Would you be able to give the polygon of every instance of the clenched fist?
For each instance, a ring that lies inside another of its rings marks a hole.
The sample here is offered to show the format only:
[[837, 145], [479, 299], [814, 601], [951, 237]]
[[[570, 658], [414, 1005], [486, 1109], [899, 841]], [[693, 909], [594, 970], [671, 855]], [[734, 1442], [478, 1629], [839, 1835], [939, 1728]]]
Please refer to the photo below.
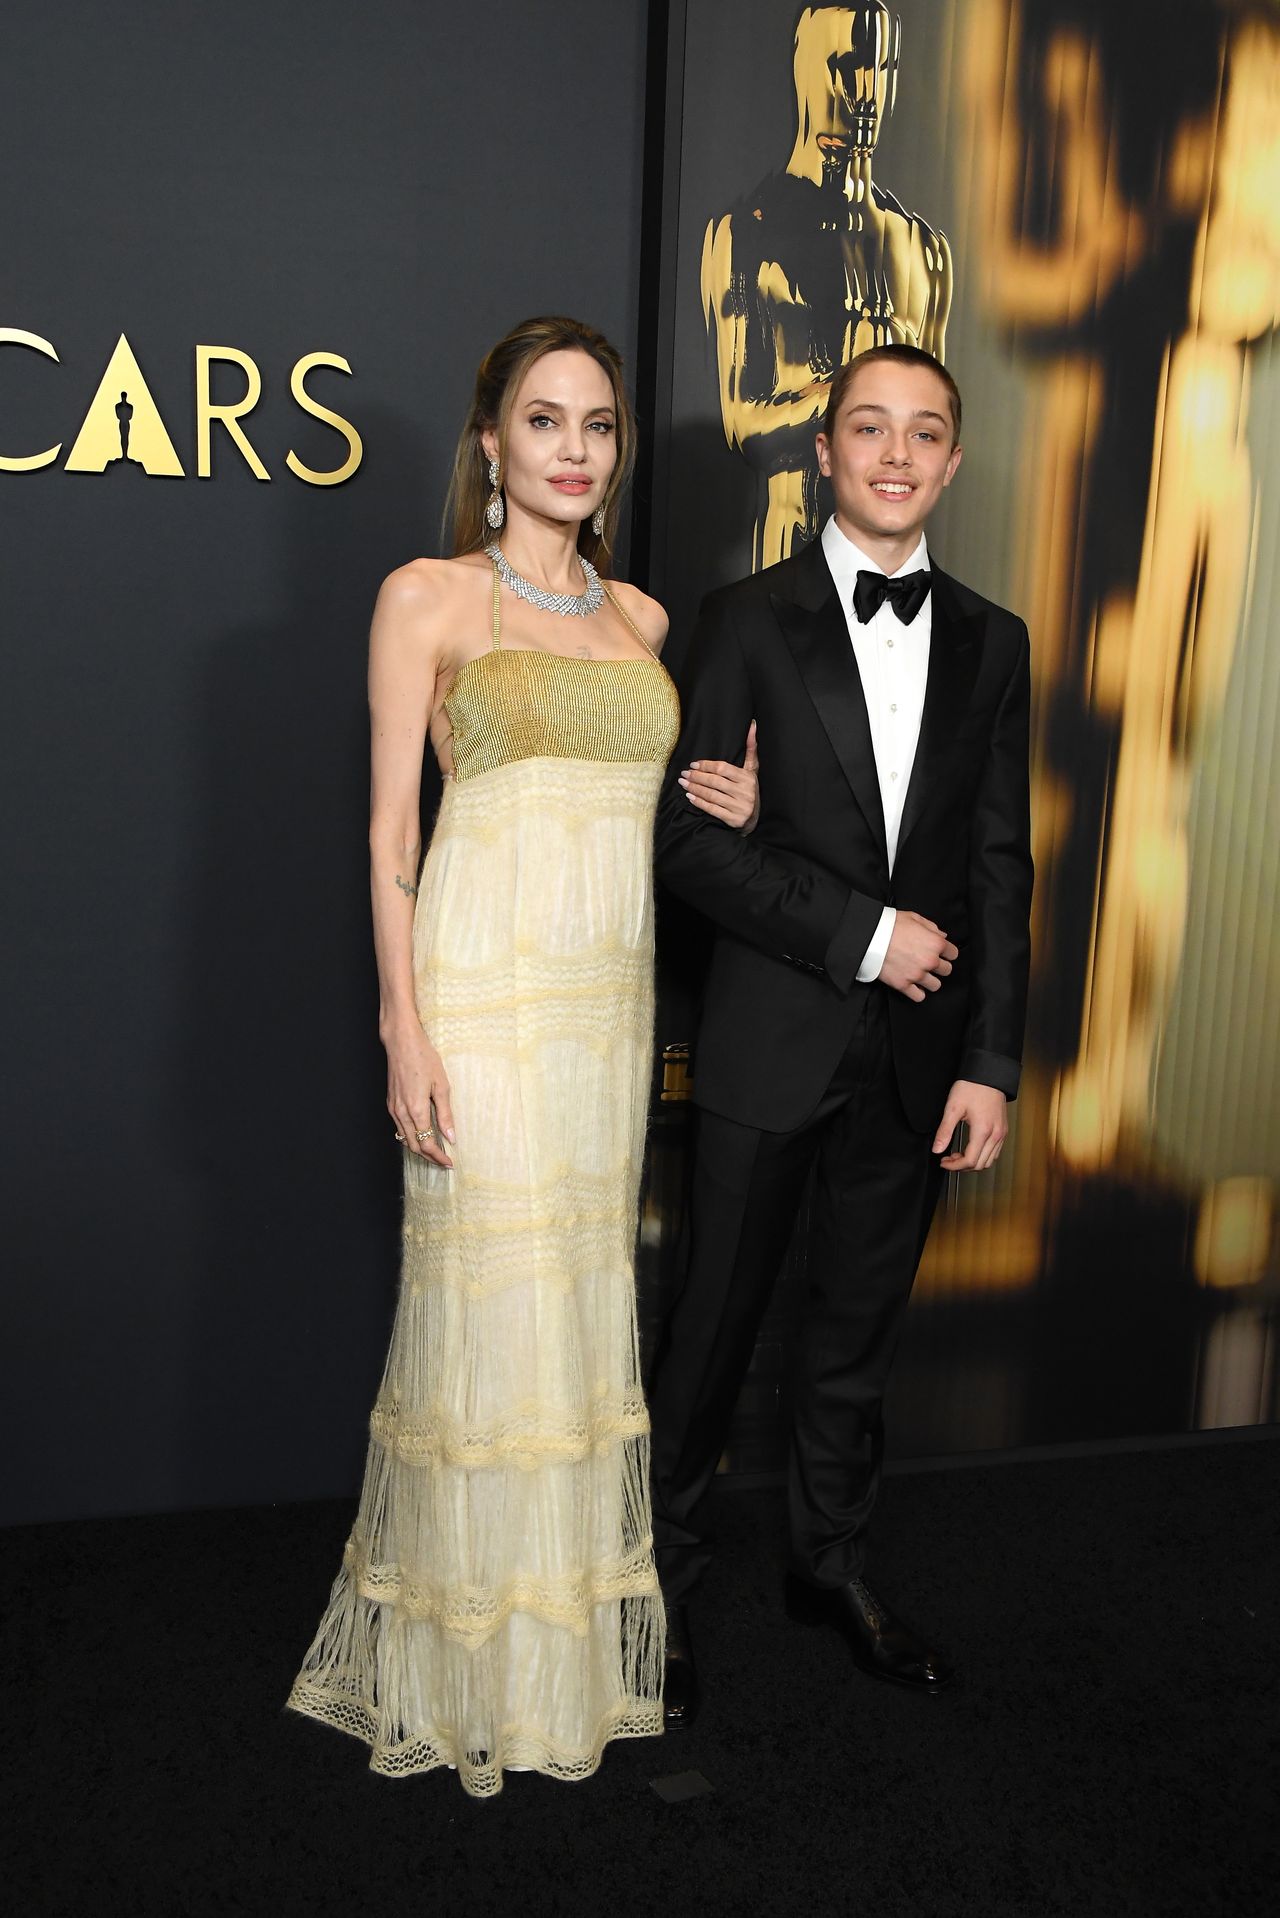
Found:
[[881, 981], [915, 1002], [922, 1002], [928, 992], [936, 992], [945, 978], [951, 974], [953, 962], [958, 958], [958, 949], [935, 923], [914, 912], [899, 910], [880, 974]]

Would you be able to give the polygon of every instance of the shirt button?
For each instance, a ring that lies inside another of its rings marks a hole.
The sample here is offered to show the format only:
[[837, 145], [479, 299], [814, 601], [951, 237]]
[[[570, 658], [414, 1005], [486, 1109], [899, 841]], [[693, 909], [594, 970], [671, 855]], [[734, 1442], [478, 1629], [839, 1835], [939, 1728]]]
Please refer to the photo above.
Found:
[[894, 714], [898, 709], [897, 704], [892, 702], [889, 709]]
[[891, 781], [896, 781], [898, 777], [898, 773], [894, 770], [890, 775]]
[[893, 639], [889, 638], [886, 643], [889, 648], [893, 647], [894, 643]]

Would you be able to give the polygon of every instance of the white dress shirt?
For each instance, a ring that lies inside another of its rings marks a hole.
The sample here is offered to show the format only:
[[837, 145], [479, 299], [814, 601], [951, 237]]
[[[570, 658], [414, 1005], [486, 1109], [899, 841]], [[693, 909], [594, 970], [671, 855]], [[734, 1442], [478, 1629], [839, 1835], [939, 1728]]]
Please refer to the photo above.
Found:
[[[832, 516], [821, 533], [822, 547], [842, 604], [865, 697], [883, 810], [890, 873], [894, 867], [905, 797], [917, 749], [928, 671], [931, 634], [932, 593], [909, 625], [903, 622], [886, 599], [865, 625], [859, 622], [853, 608], [854, 587], [859, 570], [884, 574], [886, 570], [846, 537]], [[866, 984], [879, 978], [896, 920], [895, 909], [886, 905], [855, 977]], [[930, 567], [925, 536], [892, 577]]]

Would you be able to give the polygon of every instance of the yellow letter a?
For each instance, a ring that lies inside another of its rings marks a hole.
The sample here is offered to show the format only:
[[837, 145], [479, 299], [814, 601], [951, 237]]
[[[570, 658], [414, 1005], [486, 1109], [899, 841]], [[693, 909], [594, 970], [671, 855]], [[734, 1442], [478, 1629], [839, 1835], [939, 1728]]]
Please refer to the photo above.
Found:
[[102, 472], [110, 465], [127, 460], [149, 475], [182, 476], [184, 470], [126, 337], [122, 334], [112, 355], [64, 467], [68, 471]]

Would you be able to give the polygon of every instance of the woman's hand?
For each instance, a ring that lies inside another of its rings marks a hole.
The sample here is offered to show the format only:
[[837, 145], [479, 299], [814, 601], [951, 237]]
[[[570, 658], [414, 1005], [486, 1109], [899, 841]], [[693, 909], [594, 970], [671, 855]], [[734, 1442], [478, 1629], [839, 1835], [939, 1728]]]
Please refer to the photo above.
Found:
[[388, 1077], [387, 1109], [395, 1124], [396, 1132], [411, 1153], [446, 1169], [453, 1169], [447, 1147], [455, 1143], [449, 1081], [439, 1054], [419, 1025], [387, 1037]]
[[754, 829], [759, 817], [758, 755], [756, 748], [756, 724], [753, 719], [747, 735], [742, 766], [719, 760], [697, 760], [680, 775], [679, 782], [692, 804], [740, 831], [749, 833]]

